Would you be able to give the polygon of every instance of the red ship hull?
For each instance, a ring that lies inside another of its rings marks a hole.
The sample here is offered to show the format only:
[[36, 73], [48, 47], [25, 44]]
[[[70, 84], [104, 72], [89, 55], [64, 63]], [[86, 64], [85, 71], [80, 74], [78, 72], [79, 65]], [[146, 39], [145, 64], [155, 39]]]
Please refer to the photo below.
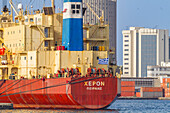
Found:
[[40, 80], [42, 79], [20, 80], [12, 80], [0, 81], [0, 103], [12, 103], [14, 108], [46, 108], [51, 109], [55, 108], [80, 109], [99, 109], [104, 108], [108, 106], [113, 102], [117, 95], [117, 78], [111, 77], [85, 77], [81, 78], [64, 78], [48, 79]]

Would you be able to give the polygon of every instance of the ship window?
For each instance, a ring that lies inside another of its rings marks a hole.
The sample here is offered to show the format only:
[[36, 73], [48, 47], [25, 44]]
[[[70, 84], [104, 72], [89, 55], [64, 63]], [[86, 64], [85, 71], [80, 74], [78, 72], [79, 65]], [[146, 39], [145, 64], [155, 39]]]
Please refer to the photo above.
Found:
[[33, 22], [33, 18], [30, 18], [30, 22]]
[[75, 10], [72, 10], [72, 14], [75, 14]]
[[6, 20], [2, 20], [3, 23], [4, 21], [4, 23], [8, 21]]
[[28, 22], [28, 19], [26, 19], [25, 22]]
[[79, 10], [76, 10], [76, 13], [79, 14]]
[[80, 9], [80, 5], [76, 5], [76, 8], [79, 9]]
[[73, 3], [71, 6], [71, 9], [75, 9], [75, 5]]

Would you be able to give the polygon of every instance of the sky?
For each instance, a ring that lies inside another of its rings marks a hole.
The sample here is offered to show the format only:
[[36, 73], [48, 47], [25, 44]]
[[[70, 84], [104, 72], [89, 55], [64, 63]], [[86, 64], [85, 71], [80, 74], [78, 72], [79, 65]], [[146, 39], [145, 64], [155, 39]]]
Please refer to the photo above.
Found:
[[123, 63], [123, 47], [122, 30], [126, 30], [130, 28], [128, 27], [144, 27], [148, 28], [165, 29], [169, 29], [170, 31], [170, 0], [117, 0], [117, 57], [118, 65], [122, 65]]
[[[117, 0], [117, 57], [118, 65], [122, 65], [123, 63], [123, 48], [122, 30], [126, 30], [130, 28], [128, 27], [144, 27], [148, 28], [165, 29], [169, 29], [170, 31], [170, 0]], [[51, 2], [50, 1], [52, 0], [12, 0], [16, 3], [22, 2], [24, 6], [24, 7], [29, 4], [33, 6], [33, 10], [40, 9], [43, 7], [44, 1], [46, 5], [46, 6], [50, 6]], [[61, 10], [62, 6], [62, 1], [64, 0], [55, 0], [55, 3], [56, 9], [60, 8]], [[0, 2], [0, 6], [2, 6], [2, 2]], [[9, 5], [10, 4], [6, 5], [9, 6]]]

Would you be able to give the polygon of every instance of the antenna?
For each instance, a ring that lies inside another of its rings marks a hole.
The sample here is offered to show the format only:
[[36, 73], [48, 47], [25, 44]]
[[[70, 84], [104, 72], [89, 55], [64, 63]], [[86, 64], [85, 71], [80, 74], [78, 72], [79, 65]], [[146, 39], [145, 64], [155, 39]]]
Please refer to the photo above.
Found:
[[45, 7], [45, 0], [44, 0], [43, 7]]
[[159, 26], [157, 24], [156, 26], [151, 29], [155, 29]]

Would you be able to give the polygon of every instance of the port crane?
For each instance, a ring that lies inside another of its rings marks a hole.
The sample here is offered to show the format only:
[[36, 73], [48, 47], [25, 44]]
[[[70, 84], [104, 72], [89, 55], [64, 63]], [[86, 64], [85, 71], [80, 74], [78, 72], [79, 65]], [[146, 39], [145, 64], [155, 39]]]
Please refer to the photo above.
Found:
[[[101, 25], [104, 25], [104, 12], [105, 11], [101, 10], [102, 12], [102, 16], [100, 17], [99, 17], [89, 4], [85, 2], [86, 5], [91, 11], [98, 19], [99, 20]], [[99, 10], [100, 10], [100, 9], [99, 8]]]

